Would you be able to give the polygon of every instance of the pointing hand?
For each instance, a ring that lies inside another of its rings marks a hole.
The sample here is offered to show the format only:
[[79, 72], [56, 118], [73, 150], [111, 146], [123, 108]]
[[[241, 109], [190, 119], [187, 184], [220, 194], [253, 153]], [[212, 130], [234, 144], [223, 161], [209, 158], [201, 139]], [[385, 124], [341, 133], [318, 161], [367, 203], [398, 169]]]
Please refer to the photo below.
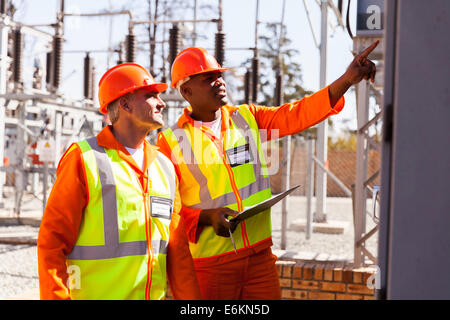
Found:
[[347, 69], [344, 75], [345, 79], [349, 84], [353, 85], [359, 83], [362, 79], [369, 80], [369, 79], [374, 82], [376, 71], [376, 67], [374, 63], [367, 58], [369, 54], [373, 51], [378, 44], [380, 40], [377, 40], [370, 46], [357, 55], [355, 57]]

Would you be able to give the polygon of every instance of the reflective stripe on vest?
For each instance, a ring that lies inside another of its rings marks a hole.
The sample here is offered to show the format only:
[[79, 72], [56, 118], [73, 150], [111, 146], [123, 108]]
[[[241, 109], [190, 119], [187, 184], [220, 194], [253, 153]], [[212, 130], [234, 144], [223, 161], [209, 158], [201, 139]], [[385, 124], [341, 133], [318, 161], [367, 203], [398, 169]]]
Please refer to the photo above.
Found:
[[[67, 258], [77, 260], [88, 260], [107, 259], [128, 256], [145, 255], [147, 251], [147, 241], [136, 241], [119, 243], [119, 236], [117, 220], [117, 207], [116, 188], [112, 171], [108, 158], [104, 149], [98, 145], [96, 137], [92, 137], [86, 140], [94, 152], [95, 157], [99, 170], [99, 177], [102, 189], [103, 216], [104, 228], [104, 234], [105, 244], [96, 246], [75, 246]], [[152, 240], [152, 250], [154, 254], [162, 253], [167, 255], [167, 242], [162, 240]]]
[[[211, 150], [217, 153], [213, 158], [220, 162], [210, 164], [197, 161], [196, 156], [201, 156], [204, 152], [198, 149], [199, 145], [191, 145], [196, 143], [194, 136], [203, 129], [187, 124], [181, 129], [176, 124], [164, 132], [167, 142], [171, 148], [176, 161], [182, 161], [179, 167], [181, 173], [180, 190], [183, 205], [193, 208], [207, 209], [223, 207], [229, 207], [237, 211], [237, 197], [241, 199], [244, 206], [250, 206], [260, 202], [270, 197], [270, 182], [267, 172], [264, 156], [258, 147], [261, 141], [256, 121], [246, 107], [245, 107], [232, 113], [230, 117], [233, 123], [223, 139], [227, 149], [242, 146], [242, 143], [248, 143], [252, 158], [251, 166], [245, 165], [245, 169], [231, 168], [231, 171], [238, 170], [239, 174], [237, 186], [238, 196], [231, 190], [231, 184], [235, 177], [229, 178], [229, 170], [217, 154], [223, 152], [215, 147]], [[271, 237], [270, 209], [266, 212], [255, 216], [246, 221], [235, 230], [234, 236], [238, 250], [251, 246]], [[216, 236], [212, 227], [205, 227], [202, 232], [197, 243], [190, 243], [191, 252], [194, 259], [204, 258], [234, 252], [229, 239]], [[193, 178], [199, 187], [194, 187], [190, 185]], [[203, 140], [202, 143], [213, 144], [210, 140]], [[208, 172], [203, 173], [201, 167], [205, 170], [211, 170], [212, 175]], [[207, 150], [212, 145], [201, 145]], [[196, 193], [198, 189], [198, 201], [194, 200]], [[217, 190], [225, 190], [221, 195]], [[249, 113], [245, 116], [241, 112]], [[222, 180], [225, 176], [227, 181]]]
[[[207, 185], [207, 179], [197, 165], [198, 161], [195, 156], [192, 147], [184, 130], [178, 129], [177, 123], [171, 128], [177, 128], [177, 129], [173, 131], [178, 141], [183, 141], [183, 146], [181, 149], [183, 153], [183, 158], [188, 161], [185, 162], [191, 173], [200, 185]], [[199, 196], [201, 203], [207, 204], [214, 205], [211, 198], [211, 195], [208, 188], [201, 188], [200, 191]], [[235, 199], [234, 194], [232, 194], [234, 199]]]
[[[170, 219], [153, 215], [148, 200], [155, 196], [173, 205], [176, 184], [173, 166], [165, 156], [159, 153], [148, 169], [156, 191], [150, 187], [148, 193], [144, 194], [137, 177], [127, 163], [119, 158], [116, 150], [106, 150], [98, 144], [95, 136], [77, 144], [82, 148], [85, 169], [88, 177], [89, 202], [86, 207], [77, 241], [67, 259], [67, 264], [80, 267], [82, 287], [71, 291], [71, 297], [78, 299], [161, 299], [165, 297], [166, 287], [166, 257], [168, 247]], [[149, 256], [147, 239], [151, 241], [151, 256]], [[91, 226], [87, 234], [83, 231], [87, 224]], [[147, 224], [151, 226], [151, 231], [147, 234]], [[129, 195], [133, 200], [127, 201]], [[100, 222], [104, 225], [102, 231]], [[123, 281], [117, 282], [117, 277]], [[132, 211], [128, 212], [129, 207]]]
[[[270, 188], [270, 180], [268, 176], [264, 177], [260, 159], [257, 153], [258, 149], [252, 133], [248, 134], [250, 127], [241, 114], [237, 110], [231, 114], [231, 118], [248, 139], [253, 156], [254, 161], [253, 165], [253, 169], [256, 180], [248, 185], [239, 189], [239, 193], [242, 199], [248, 198], [251, 195], [265, 189]], [[199, 164], [195, 156], [191, 145], [186, 134], [185, 130], [179, 128], [177, 124], [171, 127], [171, 128], [178, 141], [182, 141], [185, 142], [182, 147], [183, 158], [189, 160], [186, 164], [196, 181], [202, 186], [207, 185], [207, 179], [201, 171], [197, 164]], [[236, 203], [236, 197], [234, 192], [230, 192], [213, 199], [212, 198], [208, 188], [201, 188], [200, 190], [199, 197], [201, 202], [190, 207], [204, 209], [225, 207]]]

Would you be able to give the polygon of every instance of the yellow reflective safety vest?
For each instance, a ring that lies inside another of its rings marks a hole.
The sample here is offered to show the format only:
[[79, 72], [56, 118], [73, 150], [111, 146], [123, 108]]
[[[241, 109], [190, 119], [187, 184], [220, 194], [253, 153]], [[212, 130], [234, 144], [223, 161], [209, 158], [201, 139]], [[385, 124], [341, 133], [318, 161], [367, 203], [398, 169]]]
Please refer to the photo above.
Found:
[[104, 148], [98, 145], [96, 136], [77, 143], [81, 149], [85, 168], [88, 192], [88, 202], [83, 215], [76, 244], [67, 258], [67, 268], [69, 275], [68, 285], [72, 299], [164, 299], [166, 292], [166, 259], [169, 237], [169, 225], [171, 220], [176, 186], [174, 167], [168, 158], [159, 152], [157, 156], [148, 169], [149, 181], [148, 192], [144, 192], [136, 174], [126, 161], [119, 157], [117, 150]]
[[[255, 119], [247, 107], [242, 106], [230, 114], [230, 126], [220, 141], [200, 122], [187, 123], [181, 128], [176, 124], [163, 132], [164, 137], [172, 151], [172, 161], [178, 165], [180, 172], [180, 182], [179, 187], [182, 203], [184, 207], [207, 209], [227, 207], [237, 211], [242, 211], [244, 207], [252, 206], [271, 197], [270, 183], [264, 154], [261, 148], [261, 136]], [[271, 240], [271, 224], [270, 209], [240, 223], [234, 232], [233, 237], [238, 251], [250, 248], [265, 240]], [[198, 243], [189, 242], [192, 258], [197, 259], [212, 257], [235, 252], [230, 238], [221, 237], [216, 235], [212, 226], [206, 226], [200, 234]]]

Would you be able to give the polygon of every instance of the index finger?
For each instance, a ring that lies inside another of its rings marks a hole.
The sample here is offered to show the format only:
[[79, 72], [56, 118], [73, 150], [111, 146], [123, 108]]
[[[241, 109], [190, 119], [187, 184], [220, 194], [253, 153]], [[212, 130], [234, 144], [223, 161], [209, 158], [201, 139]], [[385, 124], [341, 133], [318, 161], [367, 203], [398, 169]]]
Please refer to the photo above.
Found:
[[370, 46], [363, 51], [361, 52], [359, 56], [365, 58], [374, 50], [377, 46], [379, 42], [379, 40], [376, 41]]
[[239, 213], [239, 212], [228, 208], [224, 208], [227, 209], [225, 215], [235, 217], [240, 214]]

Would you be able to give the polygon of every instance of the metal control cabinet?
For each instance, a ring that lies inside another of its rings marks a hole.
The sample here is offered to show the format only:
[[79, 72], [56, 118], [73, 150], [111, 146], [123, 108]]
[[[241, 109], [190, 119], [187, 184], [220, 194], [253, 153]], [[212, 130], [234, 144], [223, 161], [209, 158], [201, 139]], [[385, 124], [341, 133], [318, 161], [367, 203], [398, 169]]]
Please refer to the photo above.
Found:
[[379, 256], [380, 277], [379, 298], [394, 299], [450, 299], [450, 198], [449, 194], [450, 176], [450, 35], [450, 0], [423, 1], [419, 0], [386, 1], [385, 40], [385, 93], [384, 132], [382, 152], [382, 169]]

